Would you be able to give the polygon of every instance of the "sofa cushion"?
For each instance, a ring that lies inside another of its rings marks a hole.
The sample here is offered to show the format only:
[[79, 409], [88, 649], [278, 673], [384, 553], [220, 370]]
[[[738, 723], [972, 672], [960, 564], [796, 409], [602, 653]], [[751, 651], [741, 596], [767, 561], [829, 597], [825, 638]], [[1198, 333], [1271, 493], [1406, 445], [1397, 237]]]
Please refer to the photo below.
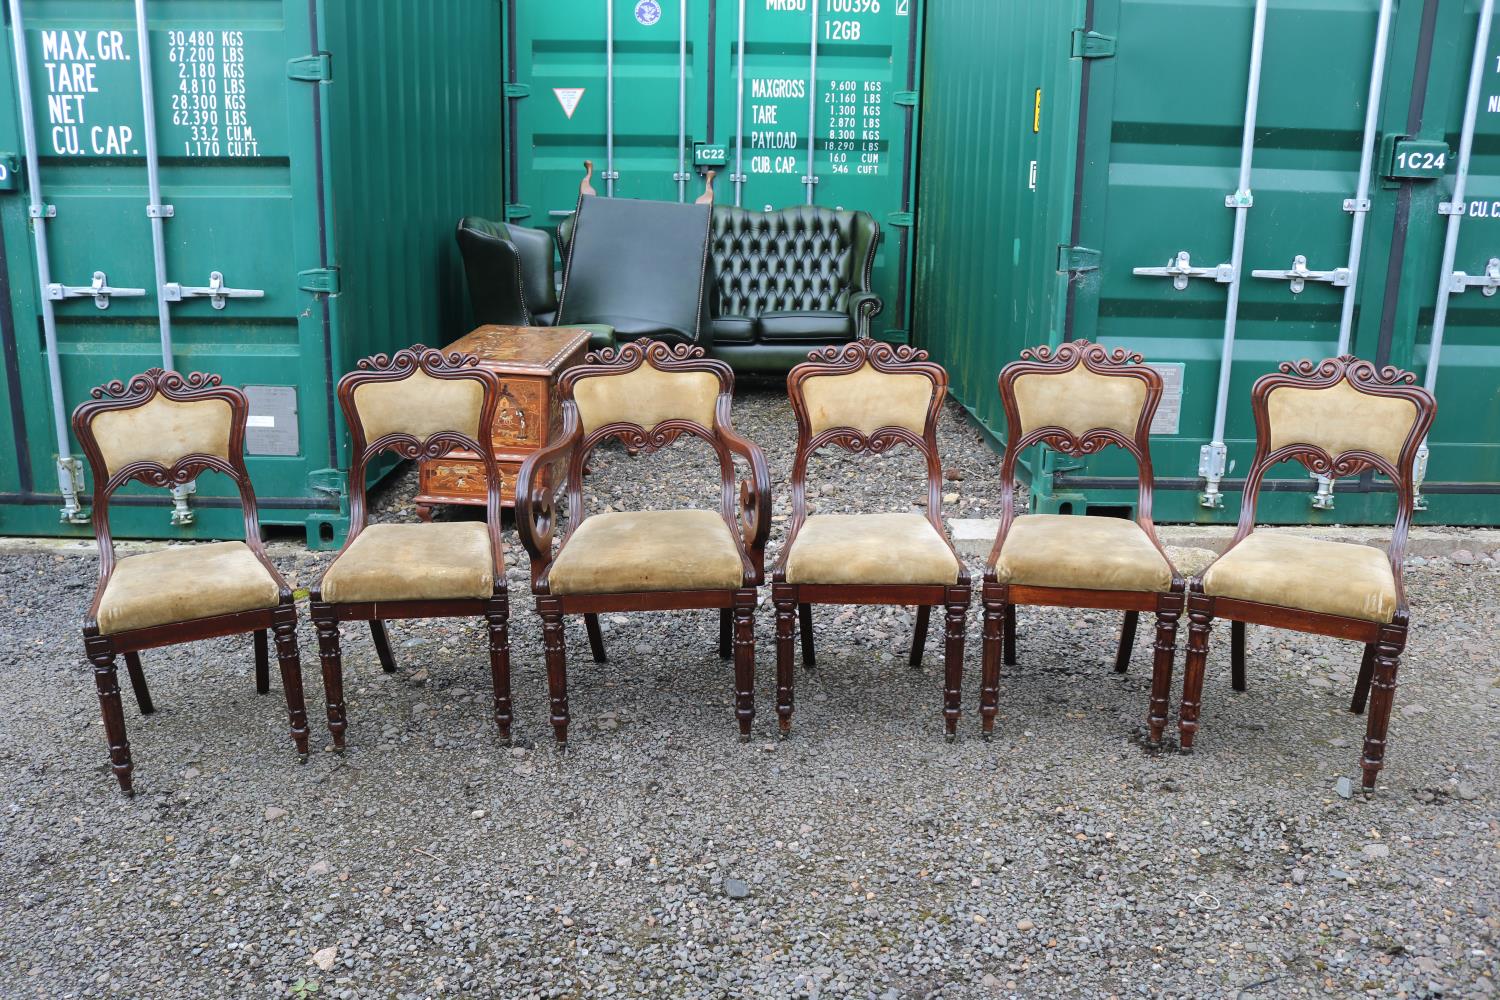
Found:
[[322, 600], [332, 603], [423, 600], [482, 599], [493, 595], [494, 562], [487, 524], [467, 521], [408, 524], [377, 524], [366, 527], [324, 573], [320, 586]]
[[278, 606], [280, 599], [279, 585], [244, 541], [232, 541], [170, 548], [120, 559], [111, 573], [96, 615], [103, 635]]
[[843, 342], [855, 339], [854, 319], [848, 313], [818, 310], [797, 310], [793, 311], [768, 311], [761, 314], [759, 320], [760, 339], [766, 342], [804, 341], [820, 343]]
[[551, 568], [548, 578], [551, 593], [558, 595], [733, 589], [744, 586], [744, 569], [739, 550], [722, 515], [716, 511], [683, 509], [658, 511], [604, 512], [588, 516], [566, 541]]
[[1378, 548], [1358, 544], [1333, 542], [1270, 532], [1254, 532], [1221, 556], [1203, 575], [1204, 592], [1210, 595], [1389, 624], [1397, 607], [1396, 587], [1389, 555]]
[[748, 344], [755, 342], [757, 330], [757, 321], [748, 317], [727, 316], [715, 318], [712, 322], [713, 342], [717, 344], [727, 343]]
[[1171, 566], [1143, 529], [1133, 520], [1099, 516], [1034, 514], [1017, 517], [1011, 525], [995, 567], [996, 578], [1002, 583], [1049, 588], [1143, 592], [1165, 592], [1170, 589], [1173, 576]]
[[794, 539], [786, 564], [786, 581], [795, 584], [842, 585], [954, 585], [957, 581], [960, 565], [946, 541], [924, 516], [914, 513], [877, 513], [846, 515], [815, 515], [808, 517]]

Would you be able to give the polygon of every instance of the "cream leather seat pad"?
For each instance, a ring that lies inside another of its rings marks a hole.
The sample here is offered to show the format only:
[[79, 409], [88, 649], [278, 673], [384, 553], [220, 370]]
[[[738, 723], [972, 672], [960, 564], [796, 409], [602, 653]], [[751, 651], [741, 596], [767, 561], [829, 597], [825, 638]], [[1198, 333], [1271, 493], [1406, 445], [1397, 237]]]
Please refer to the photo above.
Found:
[[549, 573], [550, 592], [557, 595], [731, 589], [744, 587], [744, 566], [730, 529], [719, 512], [685, 509], [679, 510], [598, 513], [584, 519], [561, 549]]
[[244, 541], [231, 541], [170, 548], [124, 558], [114, 566], [98, 610], [98, 622], [102, 635], [253, 610], [275, 608], [280, 602], [278, 584]]
[[1167, 592], [1172, 584], [1172, 568], [1137, 522], [1121, 518], [1094, 516], [1035, 514], [1017, 517], [1012, 523], [996, 565], [996, 575], [999, 582], [1027, 586], [1073, 589], [1142, 592]]
[[323, 600], [333, 603], [358, 603], [382, 601], [480, 599], [493, 595], [494, 565], [487, 525], [482, 522], [438, 522], [414, 524], [380, 524], [367, 526], [325, 572], [320, 587]]
[[924, 516], [914, 513], [874, 513], [849, 515], [815, 515], [807, 518], [792, 544], [786, 567], [787, 582], [797, 584], [844, 585], [953, 585], [958, 581], [959, 563], [942, 536]]
[[1395, 581], [1388, 553], [1370, 546], [1327, 541], [1258, 530], [1245, 538], [1209, 567], [1202, 580], [1206, 594], [1382, 623], [1391, 622], [1397, 606]]

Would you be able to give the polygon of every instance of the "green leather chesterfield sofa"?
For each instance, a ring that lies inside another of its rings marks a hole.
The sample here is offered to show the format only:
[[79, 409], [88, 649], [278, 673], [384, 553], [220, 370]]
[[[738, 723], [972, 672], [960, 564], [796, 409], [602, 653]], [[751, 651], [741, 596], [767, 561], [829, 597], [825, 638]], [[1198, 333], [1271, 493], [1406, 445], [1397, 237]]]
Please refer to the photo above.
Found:
[[711, 302], [712, 355], [728, 362], [738, 371], [784, 371], [802, 361], [813, 348], [868, 337], [872, 320], [882, 309], [881, 299], [871, 291], [871, 272], [881, 232], [869, 213], [800, 205], [767, 213], [717, 205], [712, 215], [710, 275], [715, 293]]
[[[712, 356], [723, 359], [739, 372], [784, 372], [805, 359], [813, 348], [869, 337], [871, 321], [882, 311], [881, 299], [871, 291], [871, 274], [880, 236], [879, 224], [868, 213], [813, 206], [799, 206], [768, 212], [717, 205], [712, 209], [708, 290], [710, 322], [698, 340]], [[462, 230], [479, 228], [483, 220], [465, 220], [460, 236], [477, 321], [546, 324], [553, 318], [557, 298], [534, 287], [539, 263], [531, 259], [551, 247], [535, 237], [546, 233], [512, 225], [486, 231], [482, 240], [463, 236]], [[573, 218], [563, 219], [557, 233], [565, 258], [571, 241]], [[517, 317], [509, 320], [487, 318], [491, 315]]]

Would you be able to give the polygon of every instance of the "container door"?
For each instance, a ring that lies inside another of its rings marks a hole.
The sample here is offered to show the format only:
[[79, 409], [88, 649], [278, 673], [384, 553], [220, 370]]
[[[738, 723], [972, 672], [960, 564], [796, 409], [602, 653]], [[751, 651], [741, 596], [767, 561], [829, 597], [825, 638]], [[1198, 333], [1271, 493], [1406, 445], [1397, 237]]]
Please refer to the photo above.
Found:
[[[181, 371], [216, 372], [251, 395], [253, 416], [247, 449], [265, 523], [301, 523], [322, 500], [309, 488], [309, 472], [330, 465], [323, 315], [307, 285], [323, 287], [320, 179], [312, 89], [327, 62], [312, 57], [314, 24], [307, 4], [288, 0], [245, 0], [237, 4], [147, 2], [165, 245], [165, 275], [154, 268], [139, 48], [132, 4], [118, 0], [29, 0], [23, 7], [43, 193], [56, 215], [46, 221], [49, 242], [65, 402], [69, 411], [87, 397], [90, 387], [164, 364], [157, 283], [166, 283], [172, 364]], [[24, 194], [8, 189], [1, 196], [17, 364], [12, 386], [24, 400], [33, 493], [51, 494], [50, 400], [40, 333], [38, 287]], [[229, 481], [209, 474], [192, 500], [193, 524], [172, 525], [162, 491], [134, 490], [115, 507], [116, 534], [232, 537], [243, 530]], [[3, 150], [21, 151], [14, 65], [7, 59], [2, 89], [13, 110], [3, 121]], [[98, 277], [118, 293], [101, 297], [90, 290]]]
[[[1471, 63], [1478, 23], [1479, 0], [1470, 0], [1448, 20], [1434, 25], [1432, 69], [1417, 137], [1449, 153], [1439, 180], [1420, 186], [1411, 202], [1411, 233], [1404, 246], [1407, 280], [1403, 282], [1401, 320], [1393, 325], [1389, 358], [1430, 383], [1440, 406], [1429, 440], [1430, 454], [1423, 490], [1427, 511], [1421, 518], [1434, 523], [1500, 521], [1495, 501], [1500, 481], [1500, 27], [1481, 40], [1483, 67], [1478, 89], [1478, 112], [1453, 269], [1445, 278], [1440, 271], [1450, 216], [1446, 213], [1454, 190]], [[1450, 292], [1439, 363], [1434, 374], [1431, 350], [1436, 301], [1445, 280]]]
[[[874, 326], [877, 337], [907, 339], [916, 93], [921, 10], [918, 0], [596, 0], [566, 5], [533, 0], [513, 0], [508, 4], [511, 160], [508, 215], [525, 225], [552, 228], [575, 208], [583, 159], [595, 163], [593, 185], [600, 194], [666, 200], [698, 197], [707, 171], [715, 171], [716, 203], [761, 209], [812, 203], [869, 211], [882, 226], [883, 238], [873, 279], [886, 307]], [[679, 115], [679, 80], [686, 80], [686, 115]], [[690, 177], [679, 187], [681, 158]]]
[[[1162, 366], [1169, 390], [1153, 444], [1159, 521], [1234, 521], [1238, 515], [1238, 483], [1253, 457], [1255, 433], [1249, 403], [1251, 384], [1282, 361], [1329, 356], [1338, 345], [1356, 210], [1367, 212], [1349, 339], [1354, 354], [1402, 364], [1413, 326], [1395, 323], [1403, 261], [1392, 259], [1393, 240], [1417, 204], [1435, 197], [1437, 174], [1401, 176], [1389, 166], [1397, 137], [1422, 137], [1422, 71], [1443, 31], [1456, 35], [1463, 19], [1472, 40], [1475, 5], [1396, 4], [1383, 92], [1378, 104], [1375, 176], [1368, 206], [1353, 206], [1381, 0], [1269, 5], [1249, 190], [1240, 189], [1241, 140], [1250, 78], [1254, 1], [1208, 5], [1187, 0], [1095, 0], [1089, 61], [1078, 197], [1077, 241], [1098, 265], [1069, 284], [1068, 334], [1131, 347]], [[1387, 486], [1369, 477], [1337, 483], [1332, 510], [1311, 505], [1316, 484], [1299, 466], [1283, 464], [1259, 506], [1263, 520], [1298, 522], [1391, 521], [1395, 501]], [[1041, 502], [1056, 509], [1133, 503], [1133, 466], [1114, 454], [1079, 463], [1057, 462]], [[1217, 510], [1201, 506], [1203, 449], [1212, 439], [1227, 321], [1233, 311], [1234, 343], [1225, 411], [1226, 503]], [[1228, 306], [1237, 205], [1249, 203], [1236, 311]], [[1494, 303], [1475, 292], [1455, 311], [1460, 340], [1481, 338], [1481, 309]], [[1484, 265], [1482, 222], [1469, 227], [1470, 269]], [[1453, 129], [1453, 89], [1444, 79], [1440, 117]]]

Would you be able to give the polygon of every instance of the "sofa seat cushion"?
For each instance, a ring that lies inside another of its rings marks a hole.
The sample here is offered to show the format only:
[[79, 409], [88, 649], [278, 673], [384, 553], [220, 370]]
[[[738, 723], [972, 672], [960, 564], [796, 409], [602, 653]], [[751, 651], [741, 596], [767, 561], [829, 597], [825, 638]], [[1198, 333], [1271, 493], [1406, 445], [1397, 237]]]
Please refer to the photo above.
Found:
[[1170, 564], [1143, 529], [1134, 520], [1097, 516], [1034, 514], [1017, 517], [1011, 525], [995, 567], [996, 578], [1002, 583], [1049, 588], [1143, 592], [1165, 592], [1171, 589], [1173, 574]]
[[111, 573], [98, 609], [98, 624], [103, 635], [248, 611], [275, 608], [281, 600], [278, 582], [243, 541], [229, 541], [169, 548], [120, 559]]
[[809, 515], [794, 539], [786, 564], [786, 581], [795, 584], [840, 585], [952, 585], [957, 582], [960, 566], [944, 538], [924, 516], [914, 513], [877, 513], [846, 515]]
[[802, 341], [824, 343], [849, 341], [855, 338], [854, 319], [844, 312], [815, 310], [799, 310], [795, 311], [770, 311], [762, 313], [759, 318], [759, 332], [761, 340], [767, 342]]
[[1397, 604], [1396, 585], [1388, 554], [1380, 549], [1359, 544], [1333, 542], [1271, 532], [1253, 532], [1212, 564], [1203, 577], [1204, 592], [1210, 595], [1387, 624], [1393, 619]]
[[656, 511], [604, 512], [586, 517], [563, 546], [551, 568], [548, 578], [552, 595], [565, 595], [733, 589], [744, 587], [744, 565], [737, 545], [722, 515], [714, 510], [681, 509]]
[[492, 596], [494, 587], [494, 562], [488, 527], [484, 522], [436, 522], [412, 524], [379, 524], [367, 526], [327, 569], [320, 584], [322, 600], [332, 603], [355, 603], [430, 600], [483, 599]]
[[716, 317], [712, 322], [713, 342], [717, 344], [729, 343], [738, 344], [749, 344], [755, 342], [758, 324], [755, 319], [739, 316]]

